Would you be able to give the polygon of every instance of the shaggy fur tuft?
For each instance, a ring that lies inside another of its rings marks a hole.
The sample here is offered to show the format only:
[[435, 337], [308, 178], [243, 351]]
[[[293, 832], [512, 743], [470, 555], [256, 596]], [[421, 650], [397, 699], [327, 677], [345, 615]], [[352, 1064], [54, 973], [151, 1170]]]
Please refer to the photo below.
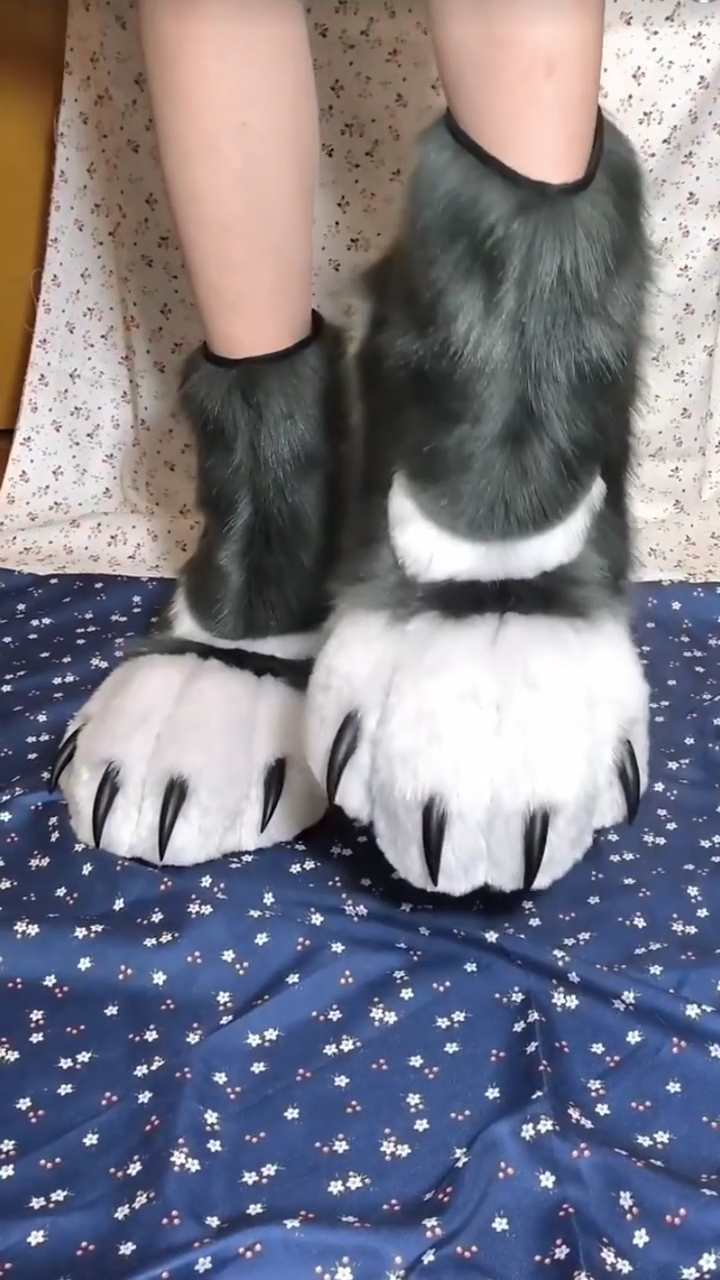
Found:
[[[629, 570], [625, 490], [637, 379], [636, 366], [651, 259], [644, 230], [641, 171], [630, 143], [611, 122], [604, 123], [604, 148], [596, 176], [587, 190], [568, 196], [513, 184], [466, 152], [440, 120], [423, 134], [399, 238], [366, 279], [369, 315], [357, 367], [366, 459], [359, 510], [356, 581], [374, 577], [389, 586], [382, 548], [387, 532], [386, 499], [396, 472], [404, 478], [420, 511], [439, 528], [463, 538], [491, 542], [535, 535], [571, 515], [601, 475], [608, 493], [587, 544], [585, 579], [621, 584]], [[596, 565], [598, 542], [603, 543], [602, 566]]]
[[[399, 236], [367, 279], [367, 327], [346, 367], [339, 331], [318, 325], [314, 341], [278, 359], [227, 363], [196, 353], [186, 365], [180, 394], [195, 436], [203, 533], [157, 636], [111, 675], [83, 708], [60, 748], [52, 779], [66, 792], [76, 833], [119, 855], [187, 864], [293, 837], [337, 798], [351, 816], [373, 824], [380, 848], [410, 882], [458, 894], [487, 883], [503, 888], [546, 886], [582, 857], [599, 825], [635, 817], [647, 779], [648, 693], [622, 604], [631, 554], [625, 495], [643, 303], [649, 268], [639, 167], [629, 142], [609, 124], [595, 175], [571, 195], [514, 181], [476, 155], [440, 120], [424, 134]], [[317, 629], [328, 609], [333, 561], [343, 567], [334, 616], [313, 666]], [[345, 384], [356, 397], [357, 418], [347, 414]]]
[[205, 523], [198, 547], [182, 571], [181, 581], [189, 609], [196, 620], [218, 639], [235, 639], [313, 630], [327, 613], [327, 574], [337, 537], [338, 503], [335, 470], [344, 432], [344, 396], [341, 379], [342, 337], [336, 328], [325, 324], [312, 344], [284, 359], [240, 361], [233, 365], [216, 365], [206, 360], [201, 349], [188, 358], [179, 394], [194, 435], [197, 458], [197, 502]]
[[584, 855], [601, 825], [635, 818], [647, 780], [649, 696], [623, 605], [631, 555], [626, 500], [638, 353], [650, 259], [644, 232], [641, 174], [631, 146], [613, 125], [605, 125], [604, 148], [586, 186], [571, 193], [514, 180], [466, 149], [440, 121], [423, 136], [400, 233], [387, 255], [367, 277], [366, 335], [359, 341], [356, 368], [364, 461], [354, 514], [352, 546], [327, 639], [316, 661], [308, 692], [308, 756], [315, 775], [352, 818], [372, 824], [380, 848], [403, 879], [458, 895], [487, 884], [503, 889], [547, 887]]

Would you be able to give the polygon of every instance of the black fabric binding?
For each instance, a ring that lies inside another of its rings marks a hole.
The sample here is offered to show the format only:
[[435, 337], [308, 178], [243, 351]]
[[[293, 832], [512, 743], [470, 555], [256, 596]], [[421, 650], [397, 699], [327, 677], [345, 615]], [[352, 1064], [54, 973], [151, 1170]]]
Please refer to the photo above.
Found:
[[279, 351], [247, 357], [233, 358], [216, 354], [204, 343], [202, 347], [202, 352], [205, 360], [212, 365], [228, 368], [251, 364], [267, 364], [282, 361], [300, 353], [312, 344], [322, 333], [324, 326], [324, 319], [318, 311], [312, 310], [311, 332], [294, 345]]
[[591, 154], [585, 174], [574, 182], [555, 184], [530, 178], [514, 170], [489, 152], [462, 129], [448, 109], [445, 118], [445, 124], [451, 135], [458, 144], [486, 167], [517, 186], [538, 194], [555, 195], [574, 195], [584, 192], [592, 183], [596, 175], [603, 152], [603, 119], [602, 112], [599, 107]]
[[215, 660], [233, 669], [246, 671], [258, 678], [270, 676], [301, 692], [306, 692], [313, 666], [313, 659], [293, 659], [239, 648], [231, 649], [171, 636], [156, 636], [130, 644], [124, 656], [125, 660], [150, 655], [169, 655], [174, 656], [193, 655], [203, 660]]

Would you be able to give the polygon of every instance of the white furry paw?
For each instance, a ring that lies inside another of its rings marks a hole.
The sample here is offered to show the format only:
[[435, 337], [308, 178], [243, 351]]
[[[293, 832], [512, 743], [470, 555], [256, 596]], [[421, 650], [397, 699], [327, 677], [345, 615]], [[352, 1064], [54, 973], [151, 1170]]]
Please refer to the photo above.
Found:
[[624, 619], [606, 616], [586, 620], [512, 615], [450, 620], [427, 614], [401, 624], [378, 612], [341, 613], [316, 663], [308, 694], [307, 758], [317, 778], [324, 782], [329, 796], [353, 818], [372, 824], [378, 844], [397, 872], [413, 885], [459, 896], [484, 885], [502, 890], [549, 886], [584, 856], [598, 828], [634, 818], [648, 777], [648, 692], [641, 665]]
[[177, 865], [198, 864], [235, 851], [250, 851], [292, 838], [320, 819], [328, 803], [304, 761], [302, 734], [305, 693], [270, 674], [260, 676], [214, 659], [187, 653], [158, 653], [132, 658], [118, 667], [91, 697], [71, 726], [59, 752], [51, 777], [51, 790], [59, 784], [66, 797], [74, 830], [81, 840], [119, 856]]

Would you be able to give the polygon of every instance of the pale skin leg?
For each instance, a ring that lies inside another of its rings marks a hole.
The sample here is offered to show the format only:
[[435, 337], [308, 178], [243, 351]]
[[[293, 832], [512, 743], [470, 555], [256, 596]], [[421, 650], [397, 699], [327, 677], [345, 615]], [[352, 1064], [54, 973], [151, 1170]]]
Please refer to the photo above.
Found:
[[163, 170], [177, 230], [209, 347], [219, 356], [242, 358], [283, 350], [305, 337], [311, 328], [312, 229], [319, 160], [318, 114], [312, 62], [302, 0], [140, 0], [139, 9], [142, 42]]
[[604, 25], [605, 0], [429, 0], [431, 29], [439, 72], [450, 109], [461, 128], [486, 150], [514, 170], [532, 179], [559, 184], [584, 177], [593, 143], [599, 97]]
[[[302, 0], [139, 0], [141, 32], [163, 168], [175, 221], [209, 346], [219, 355], [240, 358], [281, 350], [306, 336], [310, 322], [312, 275], [312, 227], [319, 158], [318, 115], [313, 73]], [[583, 176], [590, 152], [597, 115], [605, 0], [430, 0], [431, 31], [447, 100], [461, 128], [500, 160], [531, 178], [560, 184]]]

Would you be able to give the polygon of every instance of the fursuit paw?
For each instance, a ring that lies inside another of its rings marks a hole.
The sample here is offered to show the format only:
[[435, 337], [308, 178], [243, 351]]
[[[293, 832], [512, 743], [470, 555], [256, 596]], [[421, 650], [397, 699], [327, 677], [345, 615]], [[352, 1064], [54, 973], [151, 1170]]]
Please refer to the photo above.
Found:
[[483, 886], [505, 891], [546, 887], [567, 872], [589, 850], [596, 829], [635, 818], [648, 771], [648, 689], [625, 619], [607, 616], [587, 620], [511, 615], [454, 621], [427, 614], [401, 624], [380, 613], [350, 612], [340, 615], [316, 663], [308, 694], [307, 759], [329, 794], [351, 817], [373, 826], [378, 845], [399, 874], [413, 885], [458, 896]]
[[152, 653], [127, 660], [105, 680], [77, 716], [60, 748], [50, 779], [51, 789], [60, 786], [67, 800], [72, 825], [80, 840], [119, 856], [175, 865], [199, 864], [235, 851], [249, 851], [291, 839], [321, 818], [327, 801], [304, 761], [302, 735], [305, 693], [272, 674], [259, 675], [223, 661], [190, 653]]

